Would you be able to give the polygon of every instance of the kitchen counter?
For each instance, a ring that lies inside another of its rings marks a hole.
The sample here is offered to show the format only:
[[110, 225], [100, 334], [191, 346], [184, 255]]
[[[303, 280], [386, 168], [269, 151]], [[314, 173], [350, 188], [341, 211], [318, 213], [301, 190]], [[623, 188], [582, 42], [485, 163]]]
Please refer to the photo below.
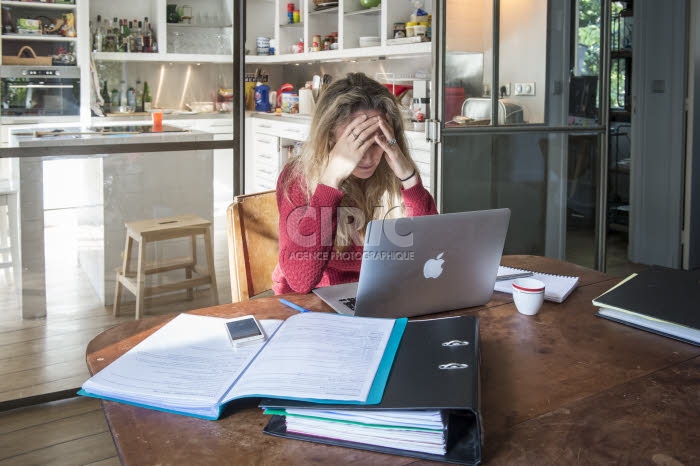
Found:
[[[77, 225], [91, 236], [81, 240], [89, 242], [90, 247], [79, 249], [78, 261], [88, 280], [107, 307], [113, 302], [115, 271], [121, 264], [125, 222], [167, 216], [190, 214], [213, 220], [214, 152], [211, 148], [183, 150], [185, 144], [213, 141], [217, 135], [203, 131], [179, 128], [165, 123], [163, 132], [151, 132], [151, 125], [88, 126], [61, 125], [55, 135], [37, 137], [39, 133], [51, 133], [58, 125], [35, 125], [10, 128], [9, 147], [26, 148], [57, 148], [65, 145], [64, 155], [51, 155], [36, 157], [19, 157], [17, 176], [19, 183], [19, 212], [21, 260], [21, 274], [18, 279], [21, 290], [23, 318], [42, 318], [46, 311], [44, 220], [44, 162], [48, 160], [69, 168], [63, 171], [64, 183], [85, 187], [85, 214], [80, 216]], [[174, 245], [171, 257], [184, 255], [184, 245]], [[149, 143], [167, 143], [156, 151], [150, 149]], [[70, 152], [84, 147], [89, 147], [88, 154]], [[165, 253], [159, 249], [156, 260], [162, 260]]]
[[[258, 112], [252, 111], [246, 111], [245, 116], [248, 118], [255, 118], [273, 121], [279, 121], [299, 124], [310, 125], [313, 117], [312, 115], [300, 114], [293, 114], [283, 113], [279, 114], [275, 113]], [[409, 123], [405, 123], [406, 129], [407, 137], [412, 138], [420, 137], [424, 132], [423, 130], [419, 131], [408, 128]]]
[[51, 147], [80, 145], [85, 146], [93, 146], [121, 144], [131, 144], [165, 142], [189, 142], [208, 141], [212, 139], [212, 134], [206, 132], [194, 130], [185, 130], [174, 126], [164, 125], [162, 132], [152, 132], [151, 125], [138, 125], [98, 127], [73, 126], [67, 125], [60, 128], [45, 128], [34, 126], [28, 127], [18, 127], [9, 129], [9, 147]]

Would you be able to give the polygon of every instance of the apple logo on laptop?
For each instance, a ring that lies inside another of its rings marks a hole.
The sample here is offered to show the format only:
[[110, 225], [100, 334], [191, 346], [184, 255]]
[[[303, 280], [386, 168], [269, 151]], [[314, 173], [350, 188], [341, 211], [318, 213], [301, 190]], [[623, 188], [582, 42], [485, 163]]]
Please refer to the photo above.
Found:
[[443, 273], [442, 264], [446, 261], [441, 257], [444, 255], [444, 251], [435, 258], [428, 259], [424, 265], [423, 271], [425, 278], [437, 278]]

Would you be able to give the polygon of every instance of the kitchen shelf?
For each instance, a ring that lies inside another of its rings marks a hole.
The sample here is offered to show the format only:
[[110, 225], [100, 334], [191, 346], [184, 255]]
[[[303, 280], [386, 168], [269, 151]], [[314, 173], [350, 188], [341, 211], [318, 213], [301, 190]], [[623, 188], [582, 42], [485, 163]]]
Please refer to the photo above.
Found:
[[232, 63], [233, 59], [232, 55], [213, 54], [188, 54], [166, 53], [137, 53], [115, 52], [92, 52], [93, 59], [97, 61], [136, 62], [167, 62], [190, 63]]
[[271, 56], [265, 55], [246, 55], [245, 60], [246, 64], [264, 64], [287, 63], [320, 62], [330, 62], [365, 58], [408, 57], [430, 55], [432, 48], [430, 42], [422, 42], [415, 44], [409, 44], [388, 46], [356, 48], [346, 48], [342, 50], [337, 50], [301, 53], [295, 54], [284, 54]]
[[63, 4], [49, 3], [30, 1], [16, 1], [12, 0], [10, 1], [4, 1], [0, 2], [4, 6], [11, 6], [25, 8], [33, 8], [47, 10], [76, 10], [76, 4]]
[[181, 27], [186, 28], [191, 28], [214, 29], [222, 29], [234, 27], [232, 24], [218, 24], [220, 25], [212, 24], [198, 24], [176, 23], [167, 23], [167, 25], [170, 29], [172, 27], [177, 28]]
[[357, 10], [353, 11], [345, 12], [344, 15], [345, 17], [360, 15], [380, 15], [381, 13], [381, 7], [373, 7], [373, 8]]
[[313, 10], [309, 12], [309, 16], [318, 15], [326, 15], [331, 13], [337, 15], [339, 9], [336, 5], [335, 7], [327, 8], [319, 10]]
[[49, 35], [47, 34], [41, 35], [9, 33], [10, 34], [4, 34], [0, 37], [3, 41], [6, 40], [29, 41], [42, 42], [76, 42], [78, 37], [65, 37], [61, 35]]
[[[388, 40], [393, 38], [393, 23], [401, 21], [407, 21], [414, 9], [412, 3], [404, 0], [385, 0], [379, 6], [371, 8], [362, 8], [359, 0], [346, 0], [338, 6], [315, 10], [313, 0], [300, 0], [301, 22], [292, 25], [282, 24], [287, 19], [286, 2], [282, 0], [275, 0], [271, 2], [258, 2], [248, 7], [246, 42], [249, 49], [253, 49], [256, 37], [262, 35], [277, 41], [276, 50], [277, 55], [245, 55], [245, 63], [251, 65], [316, 63], [350, 61], [360, 59], [382, 59], [386, 57], [409, 58], [432, 54], [432, 42], [425, 42], [390, 45]], [[301, 37], [307, 48], [311, 42], [314, 35], [319, 33], [322, 37], [336, 31], [338, 35], [338, 49], [316, 52], [288, 53]], [[372, 47], [359, 47], [359, 38], [369, 36], [381, 38], [380, 46]], [[433, 9], [435, 1], [426, 0], [424, 8], [429, 11]]]

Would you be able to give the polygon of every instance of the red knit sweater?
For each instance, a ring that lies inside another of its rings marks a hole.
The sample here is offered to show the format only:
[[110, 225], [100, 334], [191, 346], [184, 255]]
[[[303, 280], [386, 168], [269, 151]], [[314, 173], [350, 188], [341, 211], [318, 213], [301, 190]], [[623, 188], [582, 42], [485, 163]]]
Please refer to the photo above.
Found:
[[[338, 220], [337, 209], [340, 205], [343, 195], [342, 191], [319, 183], [310, 199], [306, 200], [305, 189], [302, 180], [290, 183], [288, 197], [283, 191], [282, 187], [288, 174], [287, 166], [279, 176], [277, 187], [277, 201], [280, 213], [279, 236], [279, 261], [273, 273], [273, 289], [276, 294], [293, 292], [306, 293], [317, 287], [358, 281], [363, 249], [362, 245], [351, 244], [341, 254], [334, 250], [334, 243]], [[418, 184], [401, 192], [408, 217], [437, 214], [434, 200], [419, 180]]]

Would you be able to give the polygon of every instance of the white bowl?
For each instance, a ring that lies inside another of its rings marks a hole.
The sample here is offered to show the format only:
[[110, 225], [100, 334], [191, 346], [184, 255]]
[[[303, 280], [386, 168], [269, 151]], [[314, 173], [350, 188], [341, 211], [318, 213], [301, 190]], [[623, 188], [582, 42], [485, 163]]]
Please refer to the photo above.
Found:
[[513, 282], [512, 288], [514, 302], [518, 311], [525, 315], [534, 315], [538, 313], [543, 303], [544, 297], [545, 286], [542, 281], [532, 278], [520, 278]]

